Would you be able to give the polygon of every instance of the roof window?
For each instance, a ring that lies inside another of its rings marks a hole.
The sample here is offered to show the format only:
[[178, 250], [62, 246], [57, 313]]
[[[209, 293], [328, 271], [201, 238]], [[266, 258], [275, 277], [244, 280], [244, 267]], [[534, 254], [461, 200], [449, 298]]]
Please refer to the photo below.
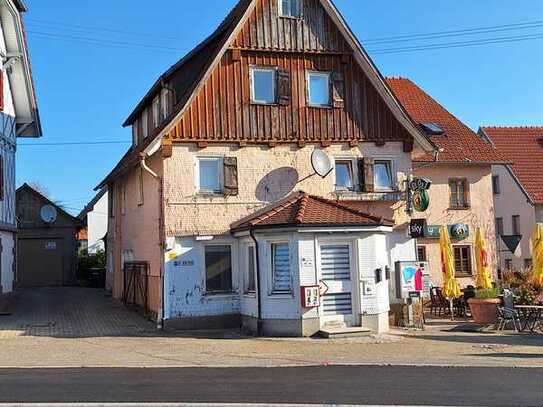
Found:
[[431, 123], [422, 123], [421, 126], [425, 132], [429, 135], [442, 135], [445, 133], [444, 131], [438, 124], [429, 122]]

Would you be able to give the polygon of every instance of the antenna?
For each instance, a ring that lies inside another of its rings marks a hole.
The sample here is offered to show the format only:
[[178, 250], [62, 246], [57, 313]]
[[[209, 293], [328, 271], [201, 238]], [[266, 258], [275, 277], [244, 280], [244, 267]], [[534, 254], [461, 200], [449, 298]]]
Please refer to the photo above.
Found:
[[324, 151], [319, 149], [315, 149], [312, 154], [311, 158], [311, 162], [314, 172], [322, 178], [324, 178], [329, 175], [333, 168], [332, 162], [328, 155]]
[[40, 216], [43, 221], [50, 224], [56, 221], [57, 217], [57, 211], [55, 207], [51, 205], [44, 205], [40, 210]]

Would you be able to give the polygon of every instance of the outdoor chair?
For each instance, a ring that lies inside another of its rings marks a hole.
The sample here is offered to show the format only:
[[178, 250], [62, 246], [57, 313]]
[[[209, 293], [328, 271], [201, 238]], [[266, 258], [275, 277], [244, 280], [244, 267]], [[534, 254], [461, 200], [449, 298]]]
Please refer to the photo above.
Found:
[[508, 308], [499, 306], [497, 310], [497, 320], [496, 329], [500, 331], [504, 330], [508, 323], [512, 322], [514, 329], [519, 333], [522, 329], [520, 317], [517, 311], [513, 308]]
[[447, 302], [445, 301], [440, 288], [436, 287], [432, 287], [430, 291], [430, 313], [437, 316], [437, 315], [441, 316], [443, 312], [444, 313], [448, 312], [449, 306]]

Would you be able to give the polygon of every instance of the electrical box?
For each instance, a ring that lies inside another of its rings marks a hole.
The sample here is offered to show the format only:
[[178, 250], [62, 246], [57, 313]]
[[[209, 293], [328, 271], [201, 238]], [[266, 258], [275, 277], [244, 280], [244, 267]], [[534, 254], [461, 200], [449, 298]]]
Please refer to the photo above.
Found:
[[320, 306], [320, 288], [317, 284], [313, 286], [305, 286], [301, 287], [301, 299], [303, 308], [315, 308]]

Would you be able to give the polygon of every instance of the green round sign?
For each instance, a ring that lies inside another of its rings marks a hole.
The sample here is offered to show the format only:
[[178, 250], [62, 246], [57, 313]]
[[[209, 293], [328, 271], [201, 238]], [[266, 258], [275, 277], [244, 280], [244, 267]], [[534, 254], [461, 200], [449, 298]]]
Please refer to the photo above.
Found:
[[420, 190], [413, 193], [413, 208], [418, 212], [424, 212], [428, 209], [430, 202], [430, 198], [427, 190]]

